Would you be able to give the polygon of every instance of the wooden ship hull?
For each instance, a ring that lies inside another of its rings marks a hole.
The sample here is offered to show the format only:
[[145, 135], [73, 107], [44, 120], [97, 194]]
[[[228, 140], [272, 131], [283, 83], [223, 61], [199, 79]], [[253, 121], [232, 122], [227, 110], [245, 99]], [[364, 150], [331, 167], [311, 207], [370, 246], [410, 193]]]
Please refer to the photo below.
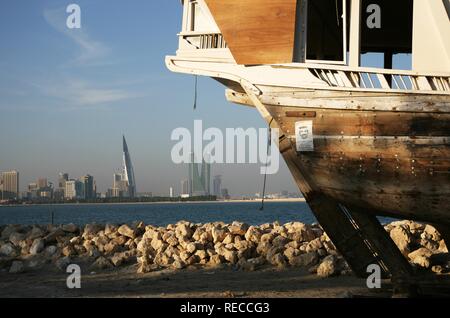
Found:
[[[377, 33], [363, 32], [360, 22], [365, 1], [359, 0], [350, 1], [258, 0], [184, 0], [183, 31], [180, 35], [180, 47], [176, 56], [166, 57], [167, 68], [175, 72], [212, 77], [227, 87], [226, 96], [230, 102], [255, 107], [271, 128], [278, 128], [280, 135], [279, 148], [298, 186], [319, 222], [357, 275], [366, 277], [368, 264], [379, 264], [387, 276], [400, 280], [413, 274], [412, 268], [386, 233], [376, 216], [386, 216], [422, 221], [435, 225], [449, 244], [450, 240], [450, 40], [442, 34], [450, 34], [450, 4], [438, 0], [414, 1], [414, 14], [411, 0], [396, 1], [372, 0], [387, 9], [398, 10], [395, 5], [410, 5], [411, 21], [404, 19], [405, 31], [382, 45], [383, 37]], [[338, 3], [343, 9], [337, 12], [338, 27], [343, 26], [342, 44], [345, 50], [340, 53], [327, 35], [318, 36], [320, 24], [314, 24], [314, 14], [327, 12]], [[408, 42], [403, 36], [414, 19], [413, 47], [413, 71], [392, 70], [392, 53], [408, 51]], [[360, 54], [364, 47], [385, 51], [385, 68], [366, 68], [360, 66]], [[310, 144], [306, 150], [299, 146], [299, 123], [312, 129]], [[189, 24], [193, 12], [203, 11], [203, 21]], [[418, 30], [416, 24], [422, 23], [427, 19], [425, 28]], [[427, 53], [417, 44], [428, 45]], [[307, 39], [321, 38], [323, 43]], [[321, 11], [315, 4], [324, 5]], [[329, 61], [331, 56], [338, 61]]]

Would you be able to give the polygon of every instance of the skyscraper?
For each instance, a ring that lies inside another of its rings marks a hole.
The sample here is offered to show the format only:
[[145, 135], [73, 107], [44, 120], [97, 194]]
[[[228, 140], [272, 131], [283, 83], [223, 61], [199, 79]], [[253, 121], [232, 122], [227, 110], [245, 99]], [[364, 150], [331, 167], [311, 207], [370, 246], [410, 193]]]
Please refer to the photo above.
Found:
[[221, 192], [222, 176], [220, 175], [216, 175], [213, 180], [213, 195], [217, 197], [220, 197], [222, 193]]
[[180, 194], [183, 196], [188, 196], [189, 194], [189, 180], [185, 180], [187, 179], [181, 181], [181, 189]]
[[125, 136], [123, 136], [123, 175], [122, 180], [127, 182], [128, 184], [128, 196], [133, 199], [136, 195], [136, 187], [134, 171], [131, 159], [126, 141]]
[[13, 170], [14, 171], [3, 172], [2, 175], [2, 193], [1, 198], [4, 199], [18, 199], [19, 197], [19, 174], [17, 171]]
[[[211, 168], [210, 164], [206, 162], [204, 156], [202, 159], [202, 163], [200, 164], [196, 163], [195, 154], [191, 152], [191, 162], [189, 165], [189, 192], [190, 196], [198, 196], [209, 195], [211, 191], [210, 190], [210, 183], [211, 185], [210, 174]], [[198, 171], [201, 170], [201, 172]]]
[[84, 199], [94, 199], [96, 194], [94, 188], [94, 179], [92, 176], [88, 175], [81, 177], [79, 181], [83, 184], [83, 186], [81, 196]]
[[42, 189], [47, 188], [48, 184], [48, 182], [47, 178], [39, 178], [37, 182], [39, 190], [40, 189]]

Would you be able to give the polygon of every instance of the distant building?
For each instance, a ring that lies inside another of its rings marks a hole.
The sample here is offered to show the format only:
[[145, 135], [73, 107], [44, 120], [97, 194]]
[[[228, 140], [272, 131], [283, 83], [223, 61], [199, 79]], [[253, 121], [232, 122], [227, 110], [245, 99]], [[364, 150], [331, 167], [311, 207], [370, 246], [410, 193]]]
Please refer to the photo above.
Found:
[[229, 192], [228, 189], [224, 188], [225, 189], [222, 189], [221, 193], [221, 197], [226, 200], [229, 200], [230, 198]]
[[200, 164], [196, 162], [196, 158], [194, 153], [191, 153], [191, 162], [189, 165], [189, 192], [190, 196], [199, 196], [210, 195], [211, 191], [210, 190], [211, 179], [210, 181], [211, 165], [206, 162], [204, 156], [202, 159], [202, 163]]
[[95, 199], [96, 195], [96, 192], [94, 179], [91, 175], [87, 175], [80, 178], [79, 181], [82, 185], [82, 189], [81, 198], [86, 200]]
[[9, 171], [1, 173], [1, 199], [3, 200], [14, 199], [18, 199], [19, 197], [19, 172], [18, 172], [14, 170], [13, 171]]
[[213, 195], [217, 197], [220, 197], [222, 193], [221, 194], [222, 188], [221, 189], [222, 182], [222, 176], [218, 175], [216, 175], [213, 180]]
[[135, 180], [134, 169], [131, 160], [131, 156], [130, 156], [125, 136], [123, 136], [123, 173], [122, 180], [127, 182], [128, 191], [128, 197], [133, 198], [136, 196], [136, 184]]
[[37, 184], [39, 189], [43, 189], [48, 187], [48, 182], [47, 178], [39, 178], [37, 182]]
[[77, 199], [83, 199], [84, 193], [84, 184], [78, 180], [68, 180], [70, 181], [66, 181], [65, 188], [65, 198], [70, 200]]
[[123, 179], [123, 175], [119, 173], [114, 173], [113, 178], [113, 185], [110, 192], [110, 197], [115, 198], [124, 197], [128, 197], [128, 189], [129, 191], [128, 183], [127, 181]]
[[169, 192], [169, 197], [172, 198], [174, 197], [173, 188], [174, 187], [170, 187]]
[[180, 192], [181, 196], [185, 196], [189, 197], [189, 180], [186, 179], [181, 181], [181, 187]]
[[58, 194], [63, 196], [61, 197], [64, 197], [65, 185], [66, 181], [70, 180], [69, 179], [69, 175], [68, 173], [64, 173], [60, 172], [58, 176], [58, 184], [57, 191], [54, 191], [60, 193]]

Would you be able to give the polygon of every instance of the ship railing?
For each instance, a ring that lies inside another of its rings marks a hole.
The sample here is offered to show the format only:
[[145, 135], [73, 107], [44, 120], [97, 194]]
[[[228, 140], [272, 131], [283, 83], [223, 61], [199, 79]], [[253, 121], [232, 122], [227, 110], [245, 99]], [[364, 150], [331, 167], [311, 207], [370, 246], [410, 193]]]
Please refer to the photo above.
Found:
[[410, 72], [400, 72], [396, 70], [373, 70], [369, 69], [353, 70], [339, 69], [319, 67], [309, 67], [310, 72], [315, 76], [325, 82], [330, 86], [335, 87], [369, 89], [400, 90], [411, 91], [433, 91], [450, 92], [450, 76], [441, 75], [423, 75]]
[[209, 33], [190, 31], [192, 32], [184, 32], [179, 34], [180, 38], [181, 37], [197, 49], [203, 50], [210, 49], [227, 49], [227, 44], [224, 39], [221, 33]]

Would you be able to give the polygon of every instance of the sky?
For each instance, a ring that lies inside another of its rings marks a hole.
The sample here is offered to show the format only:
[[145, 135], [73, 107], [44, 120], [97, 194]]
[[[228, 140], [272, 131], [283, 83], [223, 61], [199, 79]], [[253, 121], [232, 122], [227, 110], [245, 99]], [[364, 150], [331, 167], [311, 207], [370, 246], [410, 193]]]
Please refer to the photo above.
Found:
[[[175, 55], [177, 47], [177, 34], [181, 29], [181, 7], [179, 1], [117, 0], [75, 1], [81, 8], [81, 29], [68, 29], [66, 7], [74, 1], [48, 0], [42, 1], [10, 0], [3, 1], [0, 16], [0, 171], [16, 169], [20, 172], [20, 187], [23, 192], [29, 184], [42, 176], [56, 183], [58, 172], [68, 172], [73, 179], [89, 173], [95, 177], [99, 191], [105, 191], [111, 186], [113, 173], [122, 165], [122, 133], [126, 136], [135, 171], [138, 191], [167, 195], [171, 186], [179, 193], [180, 180], [187, 178], [187, 166], [173, 164], [170, 154], [175, 142], [170, 139], [173, 129], [180, 127], [193, 128], [194, 119], [202, 119], [204, 127], [233, 128], [267, 127], [255, 109], [230, 104], [225, 100], [223, 87], [210, 78], [199, 78], [197, 111], [193, 111], [194, 81], [192, 77], [167, 71], [164, 62], [165, 55]], [[253, 194], [261, 191], [263, 180], [259, 165], [213, 165], [212, 175], [223, 175], [223, 186], [228, 188], [231, 194]], [[268, 176], [268, 192], [298, 191], [283, 161], [279, 174]]]
[[[16, 169], [20, 174], [20, 187], [23, 192], [29, 183], [42, 176], [56, 183], [58, 172], [68, 172], [73, 179], [89, 173], [95, 177], [99, 191], [105, 192], [112, 185], [112, 176], [122, 165], [122, 133], [126, 136], [135, 171], [138, 192], [152, 192], [156, 195], [168, 195], [170, 186], [179, 194], [181, 180], [187, 178], [187, 166], [174, 164], [171, 159], [171, 149], [177, 143], [171, 140], [171, 131], [180, 127], [193, 128], [194, 120], [201, 119], [205, 128], [260, 128], [267, 127], [255, 109], [229, 104], [224, 98], [224, 87], [210, 78], [199, 78], [197, 110], [193, 111], [194, 79], [190, 76], [172, 73], [165, 67], [164, 56], [175, 54], [178, 45], [177, 34], [181, 29], [181, 1], [117, 0], [75, 1], [81, 8], [81, 29], [68, 29], [66, 7], [74, 1], [50, 0], [35, 1], [23, 0], [3, 0], [0, 16], [0, 171]], [[212, 169], [212, 175], [222, 175], [224, 187], [228, 188], [232, 195], [261, 193], [263, 181], [259, 165], [215, 164]], [[297, 192], [297, 188], [282, 158], [280, 172], [268, 177], [267, 190], [272, 193], [284, 191]], [[362, 61], [367, 67], [380, 65], [380, 57], [366, 55]]]

